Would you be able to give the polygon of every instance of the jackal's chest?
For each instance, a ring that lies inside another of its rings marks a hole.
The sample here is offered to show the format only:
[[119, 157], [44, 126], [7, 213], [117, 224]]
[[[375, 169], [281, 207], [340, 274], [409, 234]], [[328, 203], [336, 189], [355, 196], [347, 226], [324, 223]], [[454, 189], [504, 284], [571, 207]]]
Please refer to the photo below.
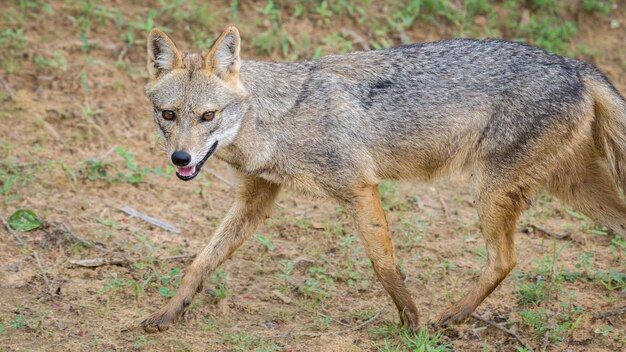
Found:
[[272, 183], [280, 184], [284, 183], [285, 179], [284, 175], [277, 172], [266, 170], [264, 170], [256, 174], [256, 176], [261, 178]]

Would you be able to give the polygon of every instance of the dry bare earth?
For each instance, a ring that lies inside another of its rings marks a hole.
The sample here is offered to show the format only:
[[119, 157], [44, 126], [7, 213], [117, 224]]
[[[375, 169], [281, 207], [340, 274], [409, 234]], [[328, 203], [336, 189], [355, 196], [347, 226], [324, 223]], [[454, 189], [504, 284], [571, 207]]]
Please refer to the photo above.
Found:
[[[158, 258], [194, 254], [204, 246], [231, 202], [226, 165], [210, 159], [202, 176], [186, 184], [165, 173], [167, 164], [155, 138], [150, 105], [142, 93], [145, 57], [143, 37], [137, 37], [134, 46], [123, 42], [113, 20], [93, 18], [88, 40], [94, 42], [87, 54], [79, 38], [80, 29], [78, 3], [52, 1], [50, 9], [20, 9], [18, 1], [2, 5], [5, 16], [0, 19], [0, 31], [13, 27], [11, 16], [23, 16], [25, 47], [10, 48], [19, 60], [15, 71], [3, 61], [0, 104], [0, 164], [2, 188], [12, 174], [12, 186], [1, 195], [0, 214], [6, 219], [19, 208], [33, 209], [44, 222], [43, 228], [30, 232], [12, 234], [3, 226], [0, 232], [0, 349], [5, 351], [166, 350], [361, 351], [404, 343], [395, 330], [398, 317], [387, 294], [377, 282], [353, 228], [344, 213], [328, 200], [310, 200], [287, 191], [280, 196], [275, 216], [212, 277], [181, 322], [167, 332], [149, 336], [134, 327], [141, 319], [167, 301], [189, 260], [162, 260]], [[623, 307], [626, 303], [624, 288], [611, 287], [612, 280], [583, 281], [574, 275], [611, 269], [624, 276], [624, 248], [589, 220], [542, 195], [522, 218], [517, 236], [519, 264], [514, 273], [479, 307], [476, 313], [518, 335], [536, 350], [619, 351], [626, 341]], [[486, 257], [471, 197], [462, 179], [431, 184], [384, 184], [382, 191], [401, 264], [425, 322], [461, 296], [479, 274]], [[626, 58], [623, 47], [626, 39], [626, 7], [622, 4], [608, 16], [582, 14], [578, 20], [580, 29], [572, 45], [585, 44], [595, 55], [591, 56], [626, 95]], [[474, 319], [443, 332], [442, 342], [459, 351], [509, 351], [522, 344], [514, 336]], [[329, 25], [308, 19], [286, 21], [287, 31], [308, 31], [311, 38], [322, 37], [341, 27], [362, 34], [360, 26], [349, 19]], [[245, 57], [254, 57], [257, 53], [246, 44], [262, 24], [253, 5], [243, 4], [239, 12]], [[160, 3], [107, 1], [101, 5], [122, 10], [125, 18], [143, 17]], [[422, 22], [406, 34], [415, 41], [451, 36], [451, 29]], [[126, 205], [180, 228], [179, 234], [158, 228], [119, 210]], [[87, 268], [70, 264], [73, 259], [124, 259], [122, 263]], [[232, 21], [230, 12], [221, 11], [205, 36], [213, 39], [217, 29]], [[66, 60], [66, 70], [36, 62], [36, 57], [56, 59], [59, 51]], [[185, 31], [185, 23], [164, 15], [176, 38]], [[107, 176], [92, 180], [98, 174], [93, 165], [106, 165]], [[230, 2], [215, 2], [213, 9], [228, 8]], [[611, 18], [622, 24], [618, 29], [608, 29]], [[136, 154], [137, 171], [132, 165], [128, 152]], [[358, 330], [334, 334], [368, 322]], [[539, 323], [535, 329], [530, 323], [534, 313]], [[189, 41], [178, 40], [180, 46], [189, 47]]]

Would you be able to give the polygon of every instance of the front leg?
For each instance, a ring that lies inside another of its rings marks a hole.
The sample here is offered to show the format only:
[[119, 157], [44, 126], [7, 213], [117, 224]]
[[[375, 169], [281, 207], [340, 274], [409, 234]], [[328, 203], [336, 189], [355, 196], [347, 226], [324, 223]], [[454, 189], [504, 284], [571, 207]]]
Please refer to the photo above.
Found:
[[265, 218], [270, 216], [279, 186], [259, 178], [249, 177], [243, 177], [238, 187], [235, 201], [208, 244], [191, 264], [176, 293], [166, 305], [141, 323], [143, 329], [147, 332], [155, 332], [167, 330], [172, 323], [178, 318], [191, 303], [193, 298], [197, 292], [201, 291], [203, 279], [207, 276], [229, 257], [256, 229]]

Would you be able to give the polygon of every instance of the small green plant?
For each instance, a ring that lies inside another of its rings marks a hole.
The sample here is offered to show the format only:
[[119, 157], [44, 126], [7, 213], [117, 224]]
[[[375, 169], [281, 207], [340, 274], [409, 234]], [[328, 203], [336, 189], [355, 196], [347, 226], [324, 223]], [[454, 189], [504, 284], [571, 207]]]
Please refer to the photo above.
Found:
[[128, 171], [124, 172], [118, 172], [116, 179], [120, 181], [126, 182], [131, 184], [135, 184], [143, 182], [144, 176], [148, 173], [148, 169], [139, 169], [136, 162], [135, 156], [136, 155], [119, 146], [115, 148], [116, 153], [123, 158], [126, 164]]
[[441, 269], [446, 276], [449, 272], [449, 271], [453, 271], [457, 270], [457, 266], [446, 258], [441, 263], [437, 264], [437, 267]]
[[257, 235], [256, 237], [257, 241], [263, 245], [266, 249], [266, 250], [270, 251], [274, 249], [274, 245], [273, 245], [272, 241], [276, 235], [273, 233], [271, 233], [266, 237], [262, 235]]
[[305, 286], [303, 290], [303, 294], [308, 298], [313, 300], [316, 303], [320, 303], [331, 295], [330, 291], [334, 289], [334, 282], [332, 278], [327, 275], [327, 270], [323, 267], [315, 266], [311, 266], [307, 272], [313, 276], [305, 281]]
[[[519, 313], [522, 319], [522, 324], [530, 329], [535, 338], [545, 338], [552, 343], [558, 346], [568, 336], [577, 330], [582, 318], [583, 309], [582, 306], [575, 304], [561, 303], [560, 308], [555, 312], [549, 312], [542, 308], [540, 309], [524, 310]], [[570, 293], [570, 299], [574, 298]]]
[[150, 339], [149, 335], [140, 335], [136, 337], [138, 338], [134, 344], [134, 347], [138, 349], [142, 349], [151, 350], [155, 344], [154, 340]]
[[379, 191], [382, 203], [384, 210], [388, 211], [394, 206], [397, 201], [399, 194], [398, 185], [396, 182], [388, 181], [384, 181], [379, 184]]
[[21, 68], [21, 60], [18, 52], [24, 48], [26, 44], [23, 28], [8, 28], [0, 32], [0, 48], [6, 49], [0, 55], [0, 67], [4, 69], [8, 73], [15, 73]]
[[0, 45], [4, 46], [8, 46], [14, 49], [20, 49], [24, 48], [26, 43], [24, 33], [24, 28], [8, 28], [0, 32]]
[[280, 273], [276, 276], [280, 279], [283, 280], [283, 286], [288, 287], [290, 282], [291, 282], [293, 277], [294, 265], [295, 265], [293, 260], [285, 259], [279, 261], [279, 265], [280, 265], [279, 269]]
[[[565, 279], [571, 282], [578, 280], [583, 282], [590, 281], [600, 284], [610, 291], [626, 288], [626, 272], [616, 270], [615, 268], [603, 269], [595, 267], [592, 262], [593, 258], [593, 254], [589, 252], [578, 253], [578, 261], [575, 265], [576, 270], [572, 271], [568, 270], [563, 270], [562, 274]], [[617, 251], [617, 247], [621, 246], [621, 239], [614, 239], [616, 245], [611, 251]]]
[[57, 69], [61, 71], [67, 71], [67, 61], [64, 56], [62, 52], [56, 49], [53, 54], [53, 58], [48, 58], [40, 56], [35, 56], [34, 61], [37, 66], [43, 68], [48, 68]]
[[16, 315], [13, 319], [10, 324], [11, 327], [15, 329], [19, 329], [23, 327], [28, 325], [28, 323], [25, 316], [20, 314], [21, 315]]
[[81, 172], [88, 179], [92, 181], [98, 180], [102, 180], [107, 179], [108, 169], [112, 166], [108, 162], [100, 160], [95, 159], [91, 159], [83, 162], [84, 168]]
[[0, 194], [5, 194], [5, 195], [9, 193], [13, 184], [15, 180], [15, 176], [13, 175], [9, 175], [4, 181], [2, 184], [2, 186], [0, 188]]
[[163, 276], [159, 278], [159, 294], [164, 297], [169, 298], [173, 297], [175, 293], [175, 288], [179, 286], [183, 276], [181, 270], [181, 269], [174, 267], [168, 274]]
[[39, 228], [42, 226], [42, 222], [38, 218], [35, 212], [31, 210], [24, 209], [20, 209], [15, 212], [9, 217], [8, 222], [9, 226], [16, 231], [25, 232], [31, 231]]
[[250, 351], [253, 345], [255, 340], [251, 337], [247, 335], [243, 334], [235, 333], [226, 336], [225, 340], [231, 344], [233, 350], [238, 351]]
[[397, 328], [392, 328], [390, 329], [376, 330], [373, 332], [378, 333], [395, 335], [393, 340], [388, 338], [384, 339], [384, 345], [378, 350], [382, 352], [402, 351], [421, 352], [443, 352], [450, 351], [450, 346], [446, 345], [441, 342], [441, 335], [439, 332], [433, 335], [430, 334], [427, 328], [420, 328], [420, 330], [414, 333], [405, 329], [397, 330]]
[[594, 332], [596, 334], [601, 335], [605, 337], [609, 335], [613, 330], [613, 327], [604, 325], [595, 329]]
[[609, 14], [612, 10], [612, 1], [604, 0], [582, 0], [582, 7], [585, 11], [594, 12], [598, 12], [604, 14]]
[[294, 44], [294, 40], [285, 29], [282, 24], [283, 23], [279, 4], [274, 0], [268, 0], [265, 7], [257, 9], [264, 17], [268, 18], [267, 27], [269, 28], [255, 37], [252, 42], [253, 46], [258, 49], [258, 53], [270, 55], [277, 53], [281, 53], [284, 57], [288, 57]]
[[112, 274], [113, 281], [109, 282], [99, 289], [99, 293], [116, 292], [128, 287], [132, 288], [135, 299], [138, 299], [143, 291], [143, 288], [136, 280], [132, 279], [123, 280], [116, 274]]
[[518, 274], [519, 279], [518, 284], [518, 302], [523, 305], [527, 305], [537, 306], [547, 297], [558, 292], [561, 288], [561, 284], [566, 278], [563, 270], [559, 270], [557, 266], [559, 256], [562, 252], [569, 244], [569, 242], [557, 250], [556, 239], [553, 243], [553, 252], [552, 256], [547, 256], [534, 262], [537, 268], [533, 268], [528, 274]]
[[[129, 21], [128, 24], [130, 27], [141, 31], [146, 33], [150, 31], [151, 29], [156, 27], [155, 22], [156, 17], [162, 14], [164, 10], [150, 9], [147, 14], [145, 20], [137, 16], [137, 21]], [[171, 32], [171, 29], [163, 26], [158, 26], [158, 28], [165, 32]]]
[[213, 291], [215, 299], [219, 301], [228, 298], [230, 295], [227, 285], [227, 275], [225, 271], [220, 268], [211, 273], [210, 278], [211, 283], [214, 285]]

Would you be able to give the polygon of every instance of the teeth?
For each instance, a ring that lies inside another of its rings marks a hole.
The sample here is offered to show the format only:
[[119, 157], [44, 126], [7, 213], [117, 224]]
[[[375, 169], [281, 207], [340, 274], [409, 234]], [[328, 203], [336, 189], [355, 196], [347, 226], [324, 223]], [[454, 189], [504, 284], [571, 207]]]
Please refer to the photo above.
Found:
[[177, 173], [182, 176], [192, 176], [195, 171], [195, 166], [192, 166], [188, 167], [178, 167], [177, 169]]

